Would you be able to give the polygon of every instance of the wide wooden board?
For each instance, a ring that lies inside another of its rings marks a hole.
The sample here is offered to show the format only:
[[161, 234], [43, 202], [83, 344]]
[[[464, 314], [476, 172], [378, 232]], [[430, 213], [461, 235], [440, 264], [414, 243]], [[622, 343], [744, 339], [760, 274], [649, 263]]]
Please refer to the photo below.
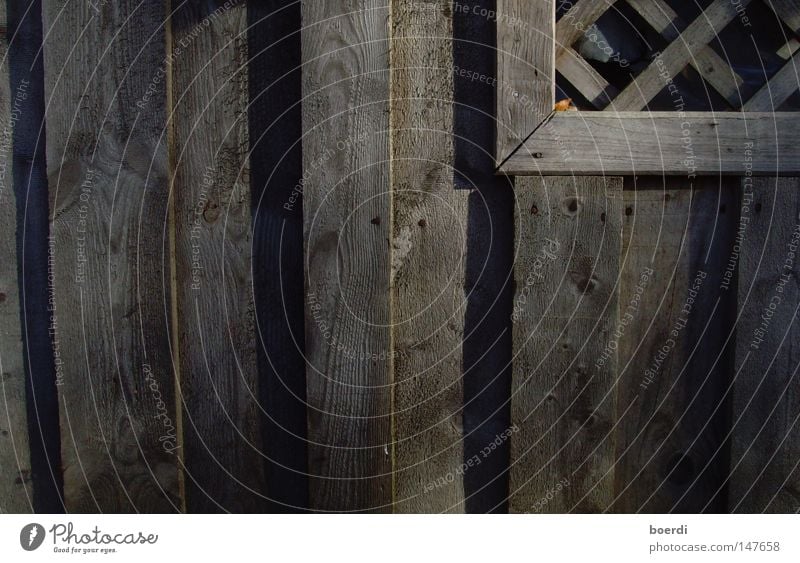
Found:
[[526, 178], [517, 180], [517, 214], [514, 275], [516, 286], [513, 315], [513, 362], [510, 491], [511, 512], [595, 512], [604, 510], [612, 503], [614, 450], [616, 351], [603, 353], [617, 319], [622, 222], [622, 178]]
[[90, 2], [43, 1], [47, 158], [52, 224], [49, 243], [51, 327], [59, 393], [65, 504], [69, 512], [166, 512], [179, 510], [178, 463], [179, 439], [176, 422], [173, 376], [168, 333], [169, 283], [163, 223], [167, 214], [168, 176], [165, 137], [166, 113], [164, 8], [161, 4], [126, 1], [98, 9]]
[[266, 508], [265, 459], [262, 451], [256, 351], [255, 320], [251, 274], [252, 238], [248, 124], [247, 19], [245, 3], [204, 6], [184, 4], [172, 17], [173, 48], [173, 111], [171, 127], [175, 134], [170, 153], [176, 170], [172, 191], [174, 200], [176, 312], [185, 452], [187, 509], [192, 512], [261, 512]]
[[796, 343], [800, 337], [800, 290], [797, 283], [800, 266], [797, 250], [800, 243], [800, 202], [798, 178], [760, 178], [752, 182], [745, 178], [742, 199], [743, 213], [749, 220], [746, 236], [741, 243], [738, 294], [738, 316], [736, 326], [736, 358], [731, 421], [731, 479], [729, 485], [729, 511], [748, 513], [796, 513], [800, 508], [800, 394], [798, 388], [800, 361]]
[[303, 147], [304, 169], [303, 206], [305, 231], [306, 287], [306, 338], [310, 508], [322, 511], [392, 511], [391, 354], [389, 296], [390, 265], [389, 250], [392, 227], [389, 168], [389, 4], [376, 2], [334, 0], [303, 3]]

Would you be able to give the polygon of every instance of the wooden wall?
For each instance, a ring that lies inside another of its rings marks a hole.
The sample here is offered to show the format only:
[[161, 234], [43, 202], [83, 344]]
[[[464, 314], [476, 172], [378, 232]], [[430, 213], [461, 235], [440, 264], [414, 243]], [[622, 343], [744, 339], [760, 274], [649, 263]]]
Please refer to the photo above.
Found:
[[[496, 37], [496, 25], [480, 13], [496, 9], [496, 1], [482, 0], [467, 12], [448, 0], [164, 2], [44, 0], [9, 8], [0, 55], [0, 470], [0, 511], [98, 512], [727, 512], [788, 512], [800, 509], [797, 367], [793, 345], [798, 304], [796, 251], [800, 243], [796, 179], [503, 178], [493, 175], [495, 143], [515, 147], [523, 124], [549, 112], [554, 76], [536, 73], [534, 105], [494, 120], [494, 95], [509, 96], [495, 63], [496, 47], [552, 59], [553, 50], [536, 30]], [[527, 4], [502, 1], [515, 14]]]

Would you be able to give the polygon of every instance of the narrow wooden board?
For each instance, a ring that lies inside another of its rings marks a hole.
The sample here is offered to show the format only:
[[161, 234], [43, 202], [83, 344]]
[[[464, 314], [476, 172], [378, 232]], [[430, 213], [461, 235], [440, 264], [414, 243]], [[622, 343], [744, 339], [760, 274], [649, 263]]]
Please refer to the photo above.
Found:
[[389, 166], [389, 5], [380, 2], [334, 0], [326, 2], [303, 2], [303, 106], [304, 208], [306, 272], [306, 338], [310, 499], [311, 509], [323, 511], [392, 511], [391, 367], [390, 314], [390, 240], [392, 229]]
[[495, 157], [499, 164], [510, 155], [551, 110], [555, 102], [555, 2], [551, 0], [541, 0], [534, 2], [527, 0], [497, 0], [498, 17], [497, 26], [497, 149]]
[[512, 421], [510, 483], [510, 511], [515, 512], [599, 512], [610, 506], [613, 496], [616, 353], [611, 353], [599, 367], [597, 361], [614, 326], [618, 311], [618, 283], [622, 228], [622, 178], [526, 178], [517, 180], [517, 226], [513, 341]]
[[267, 506], [261, 438], [254, 309], [251, 271], [252, 237], [248, 128], [247, 17], [245, 3], [220, 4], [209, 7], [185, 4], [173, 15], [173, 141], [170, 154], [175, 166], [174, 203], [177, 303], [176, 329], [179, 337], [186, 475], [186, 502], [189, 512], [259, 512]]
[[800, 175], [800, 153], [795, 149], [800, 143], [800, 116], [796, 113], [723, 113], [689, 112], [680, 116], [674, 112], [565, 112], [557, 114], [536, 132], [507, 162], [499, 171], [508, 175], [569, 175], [573, 174], [640, 175], [741, 175], [751, 166], [753, 174]]
[[4, 264], [0, 272], [0, 513], [27, 513], [33, 511], [30, 456], [26, 410], [25, 376], [17, 260], [17, 229], [16, 200], [13, 187], [13, 164], [12, 111], [17, 96], [27, 96], [27, 91], [12, 92], [10, 87], [8, 49], [5, 24], [6, 4], [4, 0], [0, 4], [0, 17], [4, 18], [0, 32], [0, 263]]
[[715, 0], [704, 12], [681, 33], [680, 40], [675, 40], [643, 71], [635, 79], [631, 84], [622, 91], [608, 107], [606, 111], [633, 111], [645, 108], [653, 97], [668, 86], [668, 80], [680, 73], [692, 60], [700, 49], [707, 46], [737, 15], [739, 10], [747, 7], [752, 0], [744, 0], [734, 3], [729, 0]]
[[647, 513], [725, 511], [720, 492], [727, 468], [725, 395], [730, 379], [730, 355], [726, 349], [735, 303], [735, 266], [727, 268], [737, 225], [737, 179], [726, 180], [721, 186], [716, 178], [693, 182], [683, 178], [626, 178], [623, 258], [620, 295], [620, 317], [613, 339], [619, 350], [618, 387], [618, 426], [616, 430], [617, 455], [614, 512]]
[[395, 511], [407, 513], [464, 512], [462, 340], [464, 336], [466, 232], [469, 191], [454, 189], [453, 88], [453, 22], [448, 0], [442, 0], [424, 5], [412, 0], [400, 0], [393, 5], [392, 54], [392, 195], [393, 199], [392, 268], [393, 329], [396, 354], [394, 360]]
[[731, 474], [728, 509], [732, 512], [757, 513], [796, 513], [800, 508], [800, 396], [797, 389], [800, 378], [800, 355], [795, 347], [800, 335], [800, 291], [796, 282], [800, 269], [796, 249], [800, 236], [800, 186], [797, 178], [760, 178], [751, 183], [745, 179], [742, 208], [748, 207], [750, 220], [747, 234], [741, 245], [738, 288], [739, 314], [736, 326], [736, 363], [731, 424]]
[[169, 280], [164, 267], [164, 224], [168, 194], [167, 151], [163, 135], [166, 119], [165, 73], [160, 75], [165, 51], [164, 6], [125, 1], [98, 11], [90, 2], [43, 1], [47, 162], [53, 226], [49, 257], [53, 282], [50, 295], [57, 383], [59, 387], [65, 503], [69, 512], [170, 512], [180, 509], [176, 451], [180, 448], [176, 427], [173, 375], [168, 336]]

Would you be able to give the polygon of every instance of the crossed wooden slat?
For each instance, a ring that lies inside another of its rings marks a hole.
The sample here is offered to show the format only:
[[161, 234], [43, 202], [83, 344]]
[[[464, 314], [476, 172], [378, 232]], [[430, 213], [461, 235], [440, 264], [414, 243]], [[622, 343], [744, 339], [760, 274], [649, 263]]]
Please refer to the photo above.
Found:
[[[687, 25], [664, 0], [624, 0], [646, 21], [670, 43], [662, 53], [658, 61], [654, 61], [630, 84], [620, 93], [570, 46], [614, 4], [615, 0], [580, 0], [556, 25], [556, 65], [558, 72], [596, 108], [614, 111], [637, 111], [643, 109], [666, 86], [665, 71], [671, 79], [689, 65], [695, 68], [708, 83], [734, 108], [741, 108], [747, 111], [770, 111], [784, 102], [797, 88], [797, 52], [771, 80], [745, 104], [740, 97], [740, 90], [743, 80], [708, 44], [737, 16], [737, 8], [747, 6], [753, 0], [742, 0], [737, 6], [728, 0], [716, 0], [693, 22]], [[800, 35], [800, 0], [770, 0], [769, 5], [796, 35]]]

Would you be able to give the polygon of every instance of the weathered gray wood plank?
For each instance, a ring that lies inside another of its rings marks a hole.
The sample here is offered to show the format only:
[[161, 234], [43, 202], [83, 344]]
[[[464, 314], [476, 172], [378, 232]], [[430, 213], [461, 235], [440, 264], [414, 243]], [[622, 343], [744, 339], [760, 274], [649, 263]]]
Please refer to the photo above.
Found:
[[[800, 174], [800, 152], [794, 149], [800, 144], [800, 117], [794, 112], [748, 114], [691, 112], [681, 115], [675, 112], [565, 112], [557, 114], [528, 140], [499, 171], [509, 175], [563, 175], [574, 174], [641, 175], [741, 175], [752, 165], [752, 174]], [[748, 149], [752, 154], [744, 155]]]
[[389, 4], [376, 2], [335, 0], [327, 2], [303, 2], [303, 97], [304, 214], [306, 249], [306, 338], [310, 498], [311, 509], [325, 511], [392, 511], [391, 369], [389, 240], [392, 232], [389, 167]]
[[571, 48], [566, 50], [558, 60], [556, 66], [559, 73], [573, 86], [597, 109], [604, 109], [618, 93], [617, 89], [613, 86], [578, 53]]
[[176, 425], [173, 373], [168, 338], [169, 280], [165, 264], [164, 220], [167, 210], [168, 181], [166, 144], [163, 135], [166, 117], [164, 5], [126, 1], [97, 8], [90, 2], [43, 1], [47, 159], [52, 219], [50, 258], [54, 283], [51, 288], [52, 324], [60, 402], [65, 501], [68, 512], [166, 512], [180, 509], [176, 451], [180, 448]]
[[497, 75], [497, 151], [495, 156], [498, 164], [511, 154], [552, 108], [555, 102], [554, 49], [555, 25], [555, 4], [553, 0], [540, 0], [536, 2], [525, 0], [498, 0], [497, 44], [498, 48]]
[[185, 451], [187, 508], [191, 512], [258, 512], [266, 507], [266, 490], [261, 440], [255, 326], [251, 266], [252, 247], [247, 110], [248, 98], [246, 5], [240, 2], [234, 5], [219, 4], [211, 8], [186, 4], [173, 16], [174, 136], [173, 146], [177, 306]]
[[25, 375], [20, 308], [20, 296], [18, 280], [16, 200], [13, 188], [12, 112], [16, 98], [28, 94], [23, 91], [11, 93], [9, 79], [9, 62], [5, 20], [7, 3], [3, 0], [0, 4], [0, 17], [2, 21], [0, 32], [0, 263], [4, 265], [0, 270], [0, 513], [14, 513], [33, 512], [32, 489], [29, 482], [31, 471], [26, 409]]
[[517, 180], [518, 199], [513, 340], [512, 422], [518, 429], [511, 437], [510, 508], [511, 512], [595, 512], [605, 510], [612, 502], [614, 447], [616, 352], [609, 354], [601, 365], [597, 363], [616, 321], [618, 310], [618, 283], [622, 228], [622, 178], [526, 178]]
[[453, 25], [448, 0], [422, 5], [412, 0], [402, 0], [393, 5], [392, 58], [392, 153], [393, 163], [392, 192], [394, 213], [392, 259], [393, 330], [396, 354], [394, 358], [395, 450], [395, 511], [419, 513], [464, 511], [462, 416], [463, 406], [462, 341], [464, 336], [466, 231], [469, 191], [454, 189], [453, 88]]
[[622, 413], [616, 431], [617, 456], [615, 500], [612, 511], [630, 513], [704, 512], [722, 510], [719, 494], [727, 468], [724, 419], [726, 413], [724, 397], [730, 380], [730, 354], [726, 351], [735, 299], [734, 268], [727, 269], [737, 218], [736, 180], [726, 180], [727, 186], [712, 178], [693, 182], [686, 178], [639, 178], [634, 185], [631, 177], [625, 193], [624, 242], [620, 297], [620, 318], [613, 339], [619, 350], [617, 411]]
[[731, 474], [728, 509], [732, 512], [757, 513], [793, 513], [800, 510], [800, 439], [800, 394], [798, 390], [800, 359], [796, 344], [800, 338], [800, 290], [796, 281], [800, 270], [797, 248], [800, 243], [800, 198], [798, 178], [760, 178], [751, 184], [745, 179], [743, 201], [750, 209], [749, 228], [741, 246], [738, 288], [739, 314], [736, 327], [736, 363], [731, 424]]

